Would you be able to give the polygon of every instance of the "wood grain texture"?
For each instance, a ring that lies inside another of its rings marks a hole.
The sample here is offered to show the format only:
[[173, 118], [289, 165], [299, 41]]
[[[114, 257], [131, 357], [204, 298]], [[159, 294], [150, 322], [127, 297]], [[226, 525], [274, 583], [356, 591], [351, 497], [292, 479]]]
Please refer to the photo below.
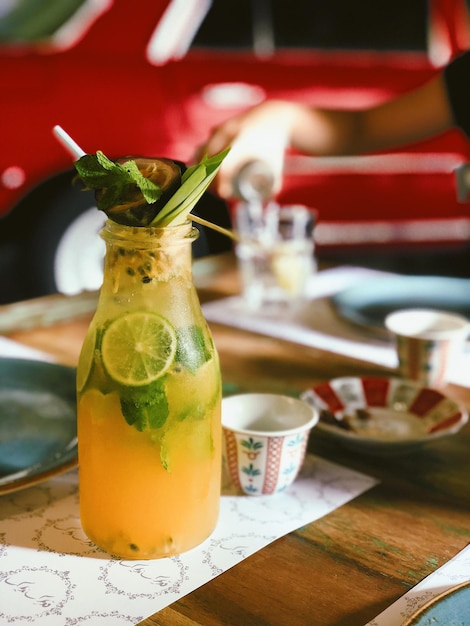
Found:
[[[368, 457], [345, 449], [317, 430], [312, 433], [308, 452], [378, 478], [378, 485], [326, 516], [276, 541], [170, 606], [141, 622], [144, 626], [361, 626], [373, 618], [417, 583], [445, 563], [468, 544], [470, 539], [470, 424], [458, 434], [403, 456], [387, 458]], [[223, 379], [232, 389], [297, 393], [320, 381], [338, 376], [394, 374], [388, 370], [359, 361], [212, 323], [211, 329], [220, 355]], [[18, 328], [11, 319], [11, 308], [3, 310], [8, 316], [8, 336], [33, 347], [52, 353], [64, 364], [75, 366], [90, 317], [87, 309], [94, 298], [87, 295], [82, 305], [79, 298], [65, 299], [55, 296], [31, 303], [34, 323], [29, 323], [24, 303], [15, 308], [22, 311]], [[202, 301], [225, 296], [238, 291], [238, 277], [231, 258], [221, 257], [196, 264], [196, 282]], [[470, 390], [450, 385], [446, 391], [452, 397], [470, 408]], [[329, 303], [317, 303], [319, 314], [334, 327], [338, 322]], [[45, 311], [43, 323], [39, 311]]]

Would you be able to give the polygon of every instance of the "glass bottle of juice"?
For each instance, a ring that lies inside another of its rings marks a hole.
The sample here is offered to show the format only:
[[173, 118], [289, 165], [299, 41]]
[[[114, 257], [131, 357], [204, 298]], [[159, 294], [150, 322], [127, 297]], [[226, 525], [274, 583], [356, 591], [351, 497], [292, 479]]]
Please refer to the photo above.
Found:
[[192, 279], [191, 246], [198, 232], [190, 223], [162, 228], [122, 226], [108, 219], [101, 234], [106, 244], [104, 278], [97, 309], [84, 342], [77, 371], [80, 510], [83, 530], [93, 542], [108, 553], [127, 559], [151, 559], [179, 554], [198, 545], [210, 535], [216, 524], [219, 510], [221, 467], [221, 383], [218, 356], [202, 312]]

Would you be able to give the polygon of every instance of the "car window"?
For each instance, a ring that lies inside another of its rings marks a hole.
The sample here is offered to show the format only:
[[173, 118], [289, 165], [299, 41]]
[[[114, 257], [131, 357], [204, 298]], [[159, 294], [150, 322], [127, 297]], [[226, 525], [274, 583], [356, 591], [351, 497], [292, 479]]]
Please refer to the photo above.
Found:
[[212, 0], [206, 16], [192, 42], [192, 48], [215, 48], [231, 50], [263, 50], [267, 53], [285, 49], [340, 49], [427, 51], [428, 8], [428, 0], [374, 0], [296, 0], [294, 4], [286, 0]]

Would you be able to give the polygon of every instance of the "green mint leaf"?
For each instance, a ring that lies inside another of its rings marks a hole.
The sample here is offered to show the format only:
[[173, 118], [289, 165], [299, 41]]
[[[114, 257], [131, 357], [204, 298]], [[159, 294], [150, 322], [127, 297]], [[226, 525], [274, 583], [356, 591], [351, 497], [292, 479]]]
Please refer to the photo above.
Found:
[[118, 169], [119, 169], [120, 166], [111, 160], [101, 151], [97, 151], [96, 154], [96, 158], [98, 163], [103, 169], [111, 171]]
[[145, 200], [149, 204], [155, 203], [163, 193], [161, 188], [142, 174], [134, 161], [130, 160], [121, 165], [112, 161], [100, 151], [95, 154], [85, 155], [75, 162], [75, 168], [87, 188], [99, 190], [100, 194], [97, 198], [98, 208], [105, 211], [124, 202], [126, 197], [131, 194], [136, 187], [140, 190]]
[[160, 379], [147, 386], [135, 388], [131, 387], [122, 388], [120, 396], [121, 409], [128, 425], [135, 427], [138, 431], [142, 431], [161, 428], [165, 423], [169, 414], [169, 409], [164, 387], [164, 383]]
[[192, 373], [195, 373], [199, 367], [212, 358], [211, 352], [206, 347], [203, 330], [200, 326], [193, 325], [188, 327], [176, 329], [177, 339], [177, 348], [175, 356], [175, 360]]
[[139, 188], [148, 204], [153, 204], [159, 199], [163, 192], [163, 190], [151, 180], [142, 175], [135, 161], [129, 160], [121, 166], [126, 169], [129, 176], [133, 183]]
[[108, 175], [107, 171], [101, 166], [96, 155], [87, 154], [74, 163], [75, 168], [82, 180], [88, 188], [95, 189], [101, 188], [106, 180]]

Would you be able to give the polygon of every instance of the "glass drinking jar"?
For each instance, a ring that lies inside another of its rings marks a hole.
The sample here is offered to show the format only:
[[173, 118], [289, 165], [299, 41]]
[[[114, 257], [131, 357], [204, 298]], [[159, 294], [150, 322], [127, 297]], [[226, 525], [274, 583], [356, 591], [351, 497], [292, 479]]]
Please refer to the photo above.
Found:
[[198, 233], [189, 222], [179, 226], [160, 228], [122, 226], [108, 220], [101, 234], [106, 243], [104, 277], [97, 308], [84, 342], [77, 371], [80, 512], [83, 529], [93, 542], [108, 553], [127, 559], [147, 559], [176, 555], [195, 547], [210, 535], [218, 519], [221, 472], [221, 381], [218, 357], [193, 284], [191, 246]]

